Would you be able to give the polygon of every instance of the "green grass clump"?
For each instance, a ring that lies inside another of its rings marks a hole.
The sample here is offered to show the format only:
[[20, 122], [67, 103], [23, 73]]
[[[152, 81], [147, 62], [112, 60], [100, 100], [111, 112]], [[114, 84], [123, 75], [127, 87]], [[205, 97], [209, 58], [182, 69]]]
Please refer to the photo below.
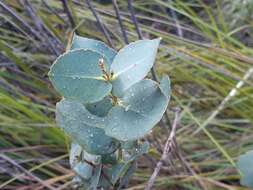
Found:
[[[159, 75], [167, 74], [171, 77], [173, 94], [171, 103], [169, 107], [169, 117], [174, 118], [172, 108], [181, 107], [180, 122], [177, 133], [177, 142], [188, 165], [196, 174], [192, 176], [181, 165], [178, 159], [173, 159], [171, 164], [166, 165], [156, 180], [155, 189], [228, 189], [247, 189], [239, 185], [240, 175], [234, 164], [241, 153], [253, 149], [252, 137], [253, 111], [253, 79], [252, 75], [253, 59], [253, 50], [250, 45], [244, 42], [245, 37], [234, 35], [236, 31], [240, 33], [242, 25], [233, 25], [227, 20], [228, 12], [223, 2], [218, 1], [208, 4], [201, 0], [187, 1], [138, 0], [133, 2], [134, 7], [141, 30], [146, 38], [162, 37], [162, 41], [156, 61], [156, 70]], [[56, 127], [54, 119], [55, 104], [60, 98], [53, 89], [48, 80], [47, 73], [51, 64], [59, 54], [64, 52], [74, 27], [80, 35], [101, 40], [106, 42], [106, 38], [100, 31], [95, 19], [88, 7], [83, 1], [67, 1], [65, 9], [61, 1], [34, 0], [30, 1], [6, 0], [0, 2], [0, 153], [0, 189], [44, 189], [69, 189], [71, 178], [74, 175], [69, 168], [68, 161], [69, 139]], [[92, 1], [100, 18], [112, 39], [116, 49], [123, 47], [124, 43], [117, 19], [111, 3], [100, 4]], [[144, 156], [139, 163], [139, 168], [131, 182], [129, 189], [143, 189], [152, 171], [150, 168], [153, 163]], [[153, 145], [148, 156], [158, 160], [162, 154], [161, 149], [168, 136], [162, 128], [157, 128], [148, 138]], [[125, 29], [131, 42], [138, 38], [128, 10], [127, 1], [119, 0], [118, 4]], [[234, 96], [230, 96], [233, 89], [237, 89]], [[246, 27], [252, 27], [252, 23], [248, 22]], [[243, 81], [243, 85], [238, 85], [239, 81]], [[178, 36], [180, 28], [182, 33]]]

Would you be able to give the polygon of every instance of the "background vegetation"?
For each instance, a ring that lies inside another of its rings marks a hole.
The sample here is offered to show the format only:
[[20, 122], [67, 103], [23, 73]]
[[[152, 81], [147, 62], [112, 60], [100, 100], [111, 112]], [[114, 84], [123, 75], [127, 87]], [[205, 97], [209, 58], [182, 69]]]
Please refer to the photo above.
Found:
[[[240, 175], [236, 168], [235, 162], [240, 154], [253, 149], [252, 137], [253, 111], [253, 79], [252, 18], [253, 2], [249, 0], [134, 0], [132, 4], [142, 33], [145, 38], [163, 37], [160, 47], [155, 69], [159, 76], [166, 72], [171, 78], [173, 93], [172, 99], [168, 111], [169, 118], [173, 121], [175, 108], [181, 108], [176, 136], [177, 142], [177, 149], [166, 163], [156, 181], [154, 189], [234, 190], [247, 189], [239, 185]], [[57, 56], [64, 51], [73, 30], [86, 37], [94, 38], [107, 42], [95, 18], [86, 1], [78, 0], [0, 0], [0, 164], [0, 189], [16, 190], [41, 189], [70, 189], [71, 178], [74, 174], [69, 168], [68, 161], [69, 139], [56, 127], [54, 119], [55, 103], [61, 98], [57, 95], [46, 76], [50, 66]], [[143, 189], [153, 170], [155, 163], [160, 158], [164, 144], [169, 135], [167, 127], [157, 127], [147, 138], [152, 145], [150, 152], [138, 162], [139, 168], [130, 183], [128, 190]], [[91, 1], [94, 8], [110, 37], [115, 48], [120, 49], [124, 44], [124, 40], [115, 10], [111, 1]], [[117, 3], [126, 33], [130, 42], [138, 39], [135, 26], [132, 20], [127, 0], [118, 0]]]

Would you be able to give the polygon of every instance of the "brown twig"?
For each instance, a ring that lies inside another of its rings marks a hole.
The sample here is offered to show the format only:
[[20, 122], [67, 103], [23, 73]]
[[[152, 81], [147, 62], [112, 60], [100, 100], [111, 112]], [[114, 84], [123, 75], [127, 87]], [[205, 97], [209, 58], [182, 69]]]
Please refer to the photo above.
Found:
[[[178, 20], [176, 12], [172, 9], [170, 8], [171, 9], [167, 9], [167, 13], [169, 14], [170, 13], [173, 20], [174, 20], [177, 32], [177, 35], [181, 38], [185, 37], [183, 35], [183, 33], [182, 28]], [[172, 0], [168, 0], [168, 3], [172, 4], [173, 3]]]
[[63, 7], [64, 11], [67, 15], [72, 28], [73, 29], [76, 27], [76, 23], [75, 22], [72, 14], [69, 8], [67, 0], [61, 0], [62, 2]]
[[100, 28], [107, 40], [110, 46], [114, 48], [114, 46], [112, 40], [105, 27], [102, 23], [98, 15], [90, 1], [91, 0], [86, 0], [86, 2], [94, 17], [95, 17], [98, 24]]
[[51, 7], [50, 7], [46, 1], [44, 0], [42, 0], [42, 4], [46, 7], [45, 8], [49, 9], [47, 10], [49, 11], [56, 16], [62, 21], [65, 22], [64, 18], [55, 10]]
[[17, 14], [9, 7], [5, 4], [4, 3], [3, 1], [0, 1], [0, 8], [1, 6], [3, 10], [4, 10], [15, 19], [21, 24], [23, 25], [23, 27], [27, 29], [30, 33], [31, 34], [37, 39], [40, 39], [40, 36], [38, 32], [33, 29], [30, 25]]
[[175, 117], [170, 134], [168, 138], [164, 147], [163, 153], [154, 170], [153, 173], [147, 183], [145, 190], [150, 190], [154, 184], [155, 180], [159, 173], [164, 163], [165, 162], [167, 161], [172, 154], [171, 154], [173, 151], [175, 147], [175, 139], [176, 131], [179, 115], [179, 110], [177, 110], [175, 114]]
[[0, 157], [5, 160], [7, 161], [17, 168], [25, 174], [26, 174], [31, 177], [37, 181], [43, 186], [48, 188], [49, 189], [54, 190], [56, 189], [52, 186], [46, 183], [42, 180], [36, 176], [34, 175], [29, 171], [28, 171], [23, 167], [7, 156], [3, 154], [0, 154]]
[[128, 0], [128, 9], [131, 15], [131, 18], [135, 26], [137, 34], [138, 34], [139, 39], [143, 39], [142, 33], [139, 27], [138, 22], [136, 18], [132, 4], [132, 0]]
[[116, 15], [118, 21], [120, 26], [123, 38], [125, 43], [127, 44], [129, 43], [125, 28], [124, 27], [120, 14], [119, 9], [117, 4], [117, 0], [112, 0], [112, 2]]
[[22, 4], [24, 8], [32, 19], [38, 32], [40, 33], [41, 38], [43, 38], [42, 42], [43, 41], [46, 41], [48, 44], [50, 49], [54, 54], [58, 56], [60, 54], [60, 50], [58, 47], [58, 46], [62, 49], [63, 49], [63, 45], [60, 41], [45, 25], [41, 19], [37, 16], [36, 11], [32, 5], [28, 0], [20, 0], [21, 5]]

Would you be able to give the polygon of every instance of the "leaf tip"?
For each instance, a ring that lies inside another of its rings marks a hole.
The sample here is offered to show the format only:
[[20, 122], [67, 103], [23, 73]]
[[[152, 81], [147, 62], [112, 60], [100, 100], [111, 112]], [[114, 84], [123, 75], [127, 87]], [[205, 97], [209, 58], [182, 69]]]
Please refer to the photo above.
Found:
[[162, 79], [160, 81], [160, 85], [159, 85], [162, 92], [167, 98], [169, 98], [171, 93], [171, 84], [170, 79], [168, 75], [163, 75]]
[[162, 37], [158, 37], [160, 38], [156, 38], [151, 41], [154, 41], [158, 44], [156, 45], [159, 45], [162, 39]]

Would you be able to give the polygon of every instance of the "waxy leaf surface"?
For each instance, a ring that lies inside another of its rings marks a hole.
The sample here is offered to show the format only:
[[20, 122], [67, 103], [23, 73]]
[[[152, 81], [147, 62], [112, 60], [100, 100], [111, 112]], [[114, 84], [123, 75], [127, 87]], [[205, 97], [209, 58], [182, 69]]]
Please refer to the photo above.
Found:
[[164, 89], [162, 90], [159, 85], [159, 84], [151, 80], [143, 80], [138, 83], [134, 85], [129, 89], [126, 92], [122, 98], [120, 105], [114, 106], [109, 112], [106, 120], [107, 124], [105, 128], [106, 134], [115, 138], [122, 141], [126, 141], [135, 140], [141, 138], [146, 134], [159, 122], [163, 115], [167, 107], [169, 100], [169, 95], [165, 95], [163, 92], [170, 88], [165, 85], [170, 85], [168, 80], [161, 80]]
[[157, 51], [161, 39], [155, 39], [153, 40], [141, 40], [131, 43], [119, 51], [115, 57], [111, 66], [111, 73], [113, 73], [113, 82], [112, 80], [113, 88], [113, 94], [117, 96], [122, 96], [125, 90], [127, 90], [129, 87], [143, 79], [151, 69], [154, 63]]
[[141, 144], [136, 144], [132, 149], [126, 150], [128, 149], [123, 149], [122, 153], [123, 157], [124, 158], [122, 158], [124, 162], [131, 162], [138, 158], [140, 156], [148, 152], [149, 148], [149, 143], [147, 142], [145, 142]]
[[103, 121], [101, 118], [93, 115], [88, 112], [83, 104], [77, 101], [69, 100], [61, 100], [56, 106], [56, 120], [58, 124], [65, 132], [88, 152], [88, 153], [101, 155], [102, 154], [112, 153], [118, 146], [116, 141], [112, 138], [106, 135], [103, 129], [96, 127], [100, 126]]
[[85, 162], [80, 162], [76, 164], [73, 169], [82, 179], [89, 180], [92, 176], [93, 167], [89, 164]]
[[100, 41], [83, 37], [79, 36], [75, 34], [74, 34], [71, 46], [72, 51], [74, 49], [81, 49], [79, 48], [86, 49], [90, 49], [95, 51], [99, 53], [104, 56], [107, 61], [107, 67], [109, 70], [111, 63], [112, 63], [114, 58], [117, 53], [116, 51], [109, 47], [104, 43]]
[[95, 51], [80, 49], [67, 52], [58, 58], [52, 66], [50, 70], [49, 75], [51, 81], [56, 90], [65, 98], [78, 100], [84, 103], [91, 103], [96, 102], [102, 100], [105, 96], [109, 94], [112, 88], [111, 84], [103, 79], [103, 74], [101, 69], [99, 66], [99, 59], [103, 58], [103, 56]]
[[105, 117], [109, 111], [112, 107], [113, 106], [110, 98], [109, 97], [105, 97], [104, 99], [98, 102], [93, 103], [89, 104], [86, 104], [85, 106], [87, 110], [91, 113], [100, 117]]
[[164, 75], [161, 80], [160, 83], [160, 88], [164, 95], [169, 99], [170, 99], [171, 91], [171, 86], [169, 77], [166, 75]]

